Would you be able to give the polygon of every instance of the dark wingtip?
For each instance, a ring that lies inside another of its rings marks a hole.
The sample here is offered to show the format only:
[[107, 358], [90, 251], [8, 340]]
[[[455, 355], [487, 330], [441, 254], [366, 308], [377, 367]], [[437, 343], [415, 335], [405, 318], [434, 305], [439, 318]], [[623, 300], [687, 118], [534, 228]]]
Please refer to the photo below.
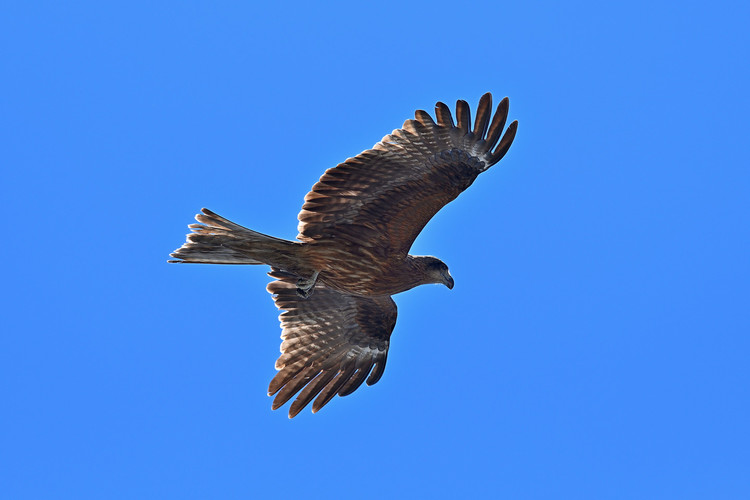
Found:
[[518, 125], [518, 121], [514, 120], [510, 125], [503, 136], [503, 137], [496, 149], [493, 153], [492, 160], [495, 163], [501, 160], [505, 155], [509, 149], [515, 137], [517, 130]]
[[293, 403], [290, 407], [288, 414], [288, 418], [291, 419], [298, 415], [304, 408], [304, 406], [302, 405], [296, 405], [296, 407]]
[[435, 106], [436, 117], [440, 126], [445, 127], [454, 127], [454, 122], [450, 110], [447, 105], [442, 102], [437, 102]]
[[456, 114], [457, 126], [464, 134], [468, 134], [470, 132], [471, 124], [471, 116], [469, 104], [464, 100], [458, 100], [456, 104]]
[[499, 140], [506, 122], [509, 109], [509, 100], [506, 96], [500, 102], [497, 107], [488, 130], [486, 141], [488, 150], [491, 151]]
[[491, 114], [492, 102], [492, 98], [491, 93], [487, 92], [480, 99], [478, 104], [473, 132], [477, 139], [483, 139], [487, 130]]
[[426, 111], [422, 110], [415, 110], [415, 120], [424, 125], [428, 126], [435, 125], [435, 123], [431, 116]]

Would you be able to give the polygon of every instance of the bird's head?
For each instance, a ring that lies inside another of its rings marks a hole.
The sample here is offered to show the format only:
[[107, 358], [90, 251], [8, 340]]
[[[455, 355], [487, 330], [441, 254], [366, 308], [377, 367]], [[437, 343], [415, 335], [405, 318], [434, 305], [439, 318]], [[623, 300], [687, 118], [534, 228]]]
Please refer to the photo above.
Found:
[[454, 280], [450, 273], [447, 265], [439, 259], [429, 256], [421, 257], [423, 262], [425, 273], [429, 283], [443, 284], [450, 289], [452, 289], [454, 285]]

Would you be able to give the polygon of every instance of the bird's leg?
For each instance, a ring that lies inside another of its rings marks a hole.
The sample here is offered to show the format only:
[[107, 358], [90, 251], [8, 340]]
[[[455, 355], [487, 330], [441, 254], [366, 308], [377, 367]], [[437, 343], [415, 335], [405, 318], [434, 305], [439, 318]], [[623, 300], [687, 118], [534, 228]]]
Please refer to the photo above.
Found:
[[297, 287], [296, 291], [299, 296], [305, 299], [312, 295], [318, 277], [320, 272], [316, 270], [310, 278], [301, 278], [296, 282]]

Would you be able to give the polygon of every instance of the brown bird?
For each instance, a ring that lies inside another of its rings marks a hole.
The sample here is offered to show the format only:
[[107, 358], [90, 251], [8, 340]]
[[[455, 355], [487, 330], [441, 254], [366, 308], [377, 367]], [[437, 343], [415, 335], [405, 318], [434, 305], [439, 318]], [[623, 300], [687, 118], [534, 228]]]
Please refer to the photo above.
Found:
[[271, 408], [277, 409], [297, 394], [288, 411], [291, 419], [313, 400], [312, 412], [317, 412], [337, 394], [344, 397], [357, 389], [364, 381], [371, 386], [381, 378], [385, 367], [390, 337], [396, 323], [397, 309], [391, 296], [423, 284], [443, 284], [452, 290], [454, 282], [445, 263], [432, 256], [409, 256], [408, 251], [423, 227], [439, 210], [471, 185], [479, 174], [498, 162], [506, 154], [516, 134], [517, 120], [502, 135], [509, 109], [508, 97], [501, 100], [493, 117], [491, 93], [481, 96], [472, 129], [469, 106], [464, 100], [457, 101], [455, 125], [448, 107], [440, 101], [435, 106], [436, 123], [426, 111], [418, 110], [413, 118], [369, 149], [325, 172], [309, 193], [299, 214], [298, 241], [289, 241], [261, 234], [234, 223], [204, 208], [198, 215], [185, 244], [170, 255], [179, 263], [270, 264], [272, 281], [267, 287], [281, 313], [281, 354], [275, 366], [278, 372], [269, 385], [269, 396], [276, 394]]

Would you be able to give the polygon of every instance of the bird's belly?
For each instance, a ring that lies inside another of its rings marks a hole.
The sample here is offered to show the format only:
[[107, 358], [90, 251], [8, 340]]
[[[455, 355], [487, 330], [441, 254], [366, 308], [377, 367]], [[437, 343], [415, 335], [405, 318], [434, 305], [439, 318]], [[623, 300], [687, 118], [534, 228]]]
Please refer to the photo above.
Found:
[[374, 296], [391, 295], [408, 289], [413, 286], [405, 286], [399, 278], [399, 273], [394, 272], [395, 265], [366, 251], [353, 251], [349, 249], [330, 248], [319, 248], [316, 256], [317, 266], [321, 271], [318, 280], [330, 288], [346, 293], [368, 296]]
[[398, 286], [394, 286], [394, 283], [376, 269], [352, 265], [350, 266], [345, 263], [338, 263], [329, 267], [325, 270], [321, 272], [319, 279], [327, 286], [342, 292], [368, 296], [372, 296], [391, 295], [400, 291]]

